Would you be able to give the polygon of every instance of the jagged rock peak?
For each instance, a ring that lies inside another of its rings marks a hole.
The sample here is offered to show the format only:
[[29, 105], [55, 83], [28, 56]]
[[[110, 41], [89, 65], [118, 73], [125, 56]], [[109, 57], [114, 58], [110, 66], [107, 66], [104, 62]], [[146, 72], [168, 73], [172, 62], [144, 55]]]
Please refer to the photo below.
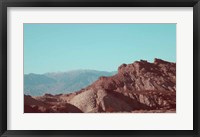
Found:
[[155, 58], [153, 63], [151, 63], [146, 60], [135, 61], [134, 63], [130, 64], [123, 64], [118, 67], [118, 71], [119, 73], [129, 70], [134, 71], [138, 71], [142, 69], [143, 68], [148, 68], [155, 67], [155, 64], [157, 67], [157, 65], [159, 66], [160, 64], [169, 65], [167, 64], [171, 65], [175, 65], [175, 63], [162, 60], [162, 59]]
[[152, 64], [153, 63], [151, 63], [146, 60], [139, 60], [141, 61], [136, 61], [131, 64], [123, 64], [118, 67], [118, 72], [121, 73], [125, 71], [137, 71], [141, 69], [142, 68], [147, 67]]
[[154, 60], [154, 64], [171, 64], [171, 62], [165, 61], [161, 59], [155, 58]]
[[45, 96], [49, 97], [47, 96], [51, 97], [54, 95], [47, 93], [46, 93], [43, 95]]

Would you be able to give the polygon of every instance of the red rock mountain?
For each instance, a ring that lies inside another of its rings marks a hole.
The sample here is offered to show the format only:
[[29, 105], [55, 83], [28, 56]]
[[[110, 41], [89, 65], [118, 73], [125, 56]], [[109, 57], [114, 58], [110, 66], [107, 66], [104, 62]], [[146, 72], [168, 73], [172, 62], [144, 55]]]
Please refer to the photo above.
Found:
[[109, 77], [101, 77], [91, 85], [79, 91], [69, 94], [62, 94], [56, 95], [46, 94], [43, 96], [35, 97], [27, 96], [25, 95], [24, 109], [25, 113], [51, 112], [60, 113], [78, 113], [82, 112], [86, 113], [107, 112], [175, 112], [176, 108], [176, 64], [159, 59], [155, 59], [153, 63], [150, 63], [144, 60], [138, 61], [131, 64], [123, 64], [118, 68], [118, 72], [116, 75]]

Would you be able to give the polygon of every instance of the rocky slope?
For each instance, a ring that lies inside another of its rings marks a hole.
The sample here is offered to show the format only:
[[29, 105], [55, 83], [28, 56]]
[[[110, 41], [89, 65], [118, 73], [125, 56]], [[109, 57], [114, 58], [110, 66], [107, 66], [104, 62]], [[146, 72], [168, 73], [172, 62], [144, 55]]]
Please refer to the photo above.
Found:
[[65, 113], [70, 112], [72, 113], [76, 112], [78, 113], [82, 112], [86, 113], [107, 112], [148, 112], [152, 113], [159, 112], [175, 112], [176, 108], [176, 64], [159, 59], [155, 59], [153, 63], [148, 62], [143, 60], [135, 62], [131, 64], [122, 64], [118, 69], [118, 73], [113, 76], [107, 77], [101, 77], [91, 85], [81, 90], [74, 93], [57, 95], [45, 94], [44, 96], [32, 97], [25, 95], [25, 112], [53, 112], [57, 113], [63, 112]]

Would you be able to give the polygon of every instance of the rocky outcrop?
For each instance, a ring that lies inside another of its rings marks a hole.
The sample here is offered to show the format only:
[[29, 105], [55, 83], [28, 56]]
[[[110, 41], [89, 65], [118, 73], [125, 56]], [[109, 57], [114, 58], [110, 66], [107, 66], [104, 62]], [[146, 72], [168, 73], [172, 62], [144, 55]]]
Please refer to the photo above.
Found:
[[[118, 72], [116, 75], [108, 77], [101, 77], [91, 85], [81, 90], [74, 93], [68, 94], [53, 95], [47, 94], [43, 96], [33, 98], [40, 103], [35, 106], [41, 106], [46, 108], [45, 112], [84, 112], [90, 113], [101, 112], [165, 112], [175, 112], [176, 108], [176, 64], [159, 59], [155, 59], [153, 63], [148, 62], [144, 60], [137, 61], [131, 64], [123, 64], [118, 68]], [[25, 103], [27, 110], [31, 111], [32, 110], [26, 106], [30, 106], [30, 102], [29, 104]], [[45, 106], [48, 105], [48, 107]]]
[[82, 111], [73, 105], [62, 101], [58, 99], [59, 97], [60, 96], [56, 96], [50, 95], [52, 96], [45, 95], [41, 97], [36, 97], [34, 98], [30, 96], [25, 95], [24, 98], [24, 112], [27, 113], [82, 113]]

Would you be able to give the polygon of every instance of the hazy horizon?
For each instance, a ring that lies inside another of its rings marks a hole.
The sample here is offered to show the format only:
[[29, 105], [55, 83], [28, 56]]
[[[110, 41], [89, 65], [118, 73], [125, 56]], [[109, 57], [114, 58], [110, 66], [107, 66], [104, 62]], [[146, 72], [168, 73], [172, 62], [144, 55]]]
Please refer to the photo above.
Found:
[[116, 71], [119, 66], [124, 63], [129, 64], [141, 59], [146, 60], [149, 62], [153, 62], [154, 58], [159, 58], [171, 62], [176, 62], [176, 24], [24, 24], [24, 74], [29, 74], [31, 73], [40, 74], [56, 72], [65, 72], [77, 70], [91, 70], [111, 72]]
[[49, 72], [41, 73], [31, 73], [33, 72], [29, 73], [23, 73], [26, 75], [33, 74], [37, 74], [41, 75], [51, 73], [66, 73], [70, 72], [83, 71], [92, 71], [105, 72], [112, 72], [110, 73], [115, 72], [117, 71], [109, 71], [99, 70], [85, 69], [77, 69], [75, 70], [59, 71]]
[[[116, 70], [112, 71], [99, 70], [89, 69], [78, 69], [63, 71], [56, 71], [52, 72], [38, 73], [32, 73], [34, 72], [27, 73], [23, 73], [26, 75], [33, 74], [37, 74], [41, 75], [49, 73], [66, 73], [71, 72], [75, 71], [73, 72], [78, 71], [93, 71], [106, 72], [117, 72], [118, 67]], [[153, 63], [151, 62], [147, 60], [148, 62]], [[175, 63], [177, 62], [172, 62]], [[165, 61], [167, 61], [166, 59]], [[138, 59], [138, 61], [139, 61], [139, 60]], [[125, 62], [125, 64], [126, 64], [126, 63]], [[121, 65], [122, 65], [122, 64], [121, 63]]]

